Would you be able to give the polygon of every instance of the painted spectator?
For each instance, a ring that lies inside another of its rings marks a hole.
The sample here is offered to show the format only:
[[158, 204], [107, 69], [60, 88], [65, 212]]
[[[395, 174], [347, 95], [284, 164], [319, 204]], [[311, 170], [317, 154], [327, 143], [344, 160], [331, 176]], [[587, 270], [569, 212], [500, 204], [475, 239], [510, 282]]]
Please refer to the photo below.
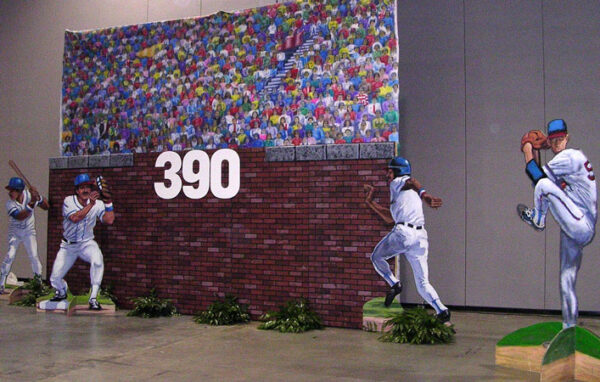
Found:
[[351, 143], [363, 143], [365, 142], [359, 131], [357, 131], [354, 136], [352, 140], [351, 139]]

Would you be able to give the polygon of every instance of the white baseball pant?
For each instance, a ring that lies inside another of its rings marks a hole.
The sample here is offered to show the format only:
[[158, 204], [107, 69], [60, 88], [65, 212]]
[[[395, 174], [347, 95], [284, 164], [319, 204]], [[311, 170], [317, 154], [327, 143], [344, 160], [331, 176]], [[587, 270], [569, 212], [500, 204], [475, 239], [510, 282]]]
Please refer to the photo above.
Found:
[[428, 277], [428, 237], [425, 228], [419, 230], [402, 225], [397, 225], [376, 246], [371, 256], [371, 260], [375, 269], [386, 281], [391, 287], [399, 281], [393, 274], [387, 261], [390, 258], [402, 254], [404, 255], [411, 266], [417, 290], [424, 300], [434, 308], [438, 314], [447, 309], [441, 302], [436, 291], [430, 283]]
[[545, 217], [549, 208], [561, 229], [560, 244], [560, 286], [561, 305], [563, 320], [563, 327], [571, 327], [576, 325], [578, 314], [578, 303], [576, 293], [576, 284], [577, 274], [581, 264], [583, 248], [592, 241], [595, 233], [595, 222], [578, 207], [574, 203], [562, 189], [548, 178], [543, 178], [535, 185], [534, 198], [535, 208]]
[[55, 259], [50, 279], [51, 285], [56, 289], [66, 293], [67, 285], [63, 278], [73, 265], [78, 257], [90, 264], [90, 278], [92, 287], [99, 287], [102, 281], [104, 269], [103, 255], [97, 243], [93, 240], [89, 240], [81, 242], [69, 244], [65, 242], [61, 242], [60, 248]]
[[0, 269], [0, 286], [3, 286], [9, 273], [16, 255], [19, 244], [23, 243], [29, 258], [34, 275], [41, 275], [42, 271], [42, 266], [38, 254], [36, 235], [34, 233], [21, 236], [12, 234], [8, 238], [8, 251]]

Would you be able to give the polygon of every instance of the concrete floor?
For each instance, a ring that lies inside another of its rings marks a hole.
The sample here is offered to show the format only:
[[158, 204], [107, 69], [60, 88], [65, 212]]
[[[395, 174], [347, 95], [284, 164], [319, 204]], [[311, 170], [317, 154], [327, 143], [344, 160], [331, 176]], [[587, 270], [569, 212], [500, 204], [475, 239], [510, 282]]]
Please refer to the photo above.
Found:
[[[0, 300], [0, 381], [320, 381], [537, 381], [539, 375], [494, 366], [495, 343], [505, 335], [519, 328], [543, 321], [558, 321], [561, 317], [555, 316], [454, 312], [453, 319], [457, 332], [455, 342], [449, 345], [421, 346], [383, 343], [377, 340], [378, 334], [355, 330], [329, 328], [302, 334], [285, 334], [257, 329], [257, 323], [227, 327], [213, 327], [195, 324], [189, 316], [154, 319], [126, 317], [124, 311], [118, 311], [116, 316], [76, 316], [36, 313], [34, 309], [11, 306]], [[579, 324], [600, 334], [600, 318], [583, 317]]]

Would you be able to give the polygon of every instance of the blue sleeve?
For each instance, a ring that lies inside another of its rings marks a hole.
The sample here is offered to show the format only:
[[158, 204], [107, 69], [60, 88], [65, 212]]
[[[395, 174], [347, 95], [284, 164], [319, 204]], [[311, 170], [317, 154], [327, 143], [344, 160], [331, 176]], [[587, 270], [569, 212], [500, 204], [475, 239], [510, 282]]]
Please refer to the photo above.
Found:
[[527, 163], [526, 168], [526, 172], [529, 177], [532, 181], [534, 185], [541, 179], [545, 177], [546, 177], [546, 175], [542, 169], [540, 167], [535, 160], [532, 159]]

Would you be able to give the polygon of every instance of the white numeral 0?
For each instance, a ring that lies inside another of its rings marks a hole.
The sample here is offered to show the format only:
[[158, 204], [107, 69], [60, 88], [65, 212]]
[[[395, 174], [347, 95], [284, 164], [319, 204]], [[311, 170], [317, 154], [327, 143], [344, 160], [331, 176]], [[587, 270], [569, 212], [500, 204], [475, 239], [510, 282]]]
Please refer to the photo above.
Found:
[[[161, 153], [156, 160], [155, 167], [164, 167], [170, 163], [170, 167], [164, 171], [164, 179], [170, 181], [170, 186], [166, 186], [164, 182], [154, 182], [155, 193], [162, 199], [174, 199], [182, 189], [185, 195], [191, 199], [199, 199], [205, 197], [210, 189], [215, 197], [222, 199], [230, 199], [238, 194], [240, 187], [240, 159], [236, 151], [229, 149], [223, 149], [215, 151], [211, 161], [205, 151], [197, 150], [190, 151], [183, 157], [183, 163], [178, 153], [170, 151]], [[229, 164], [228, 183], [227, 187], [222, 186], [222, 165], [225, 160]], [[183, 186], [182, 181], [177, 172], [182, 169], [183, 180], [197, 186], [187, 185]], [[198, 171], [194, 171], [195, 162], [198, 162]]]

